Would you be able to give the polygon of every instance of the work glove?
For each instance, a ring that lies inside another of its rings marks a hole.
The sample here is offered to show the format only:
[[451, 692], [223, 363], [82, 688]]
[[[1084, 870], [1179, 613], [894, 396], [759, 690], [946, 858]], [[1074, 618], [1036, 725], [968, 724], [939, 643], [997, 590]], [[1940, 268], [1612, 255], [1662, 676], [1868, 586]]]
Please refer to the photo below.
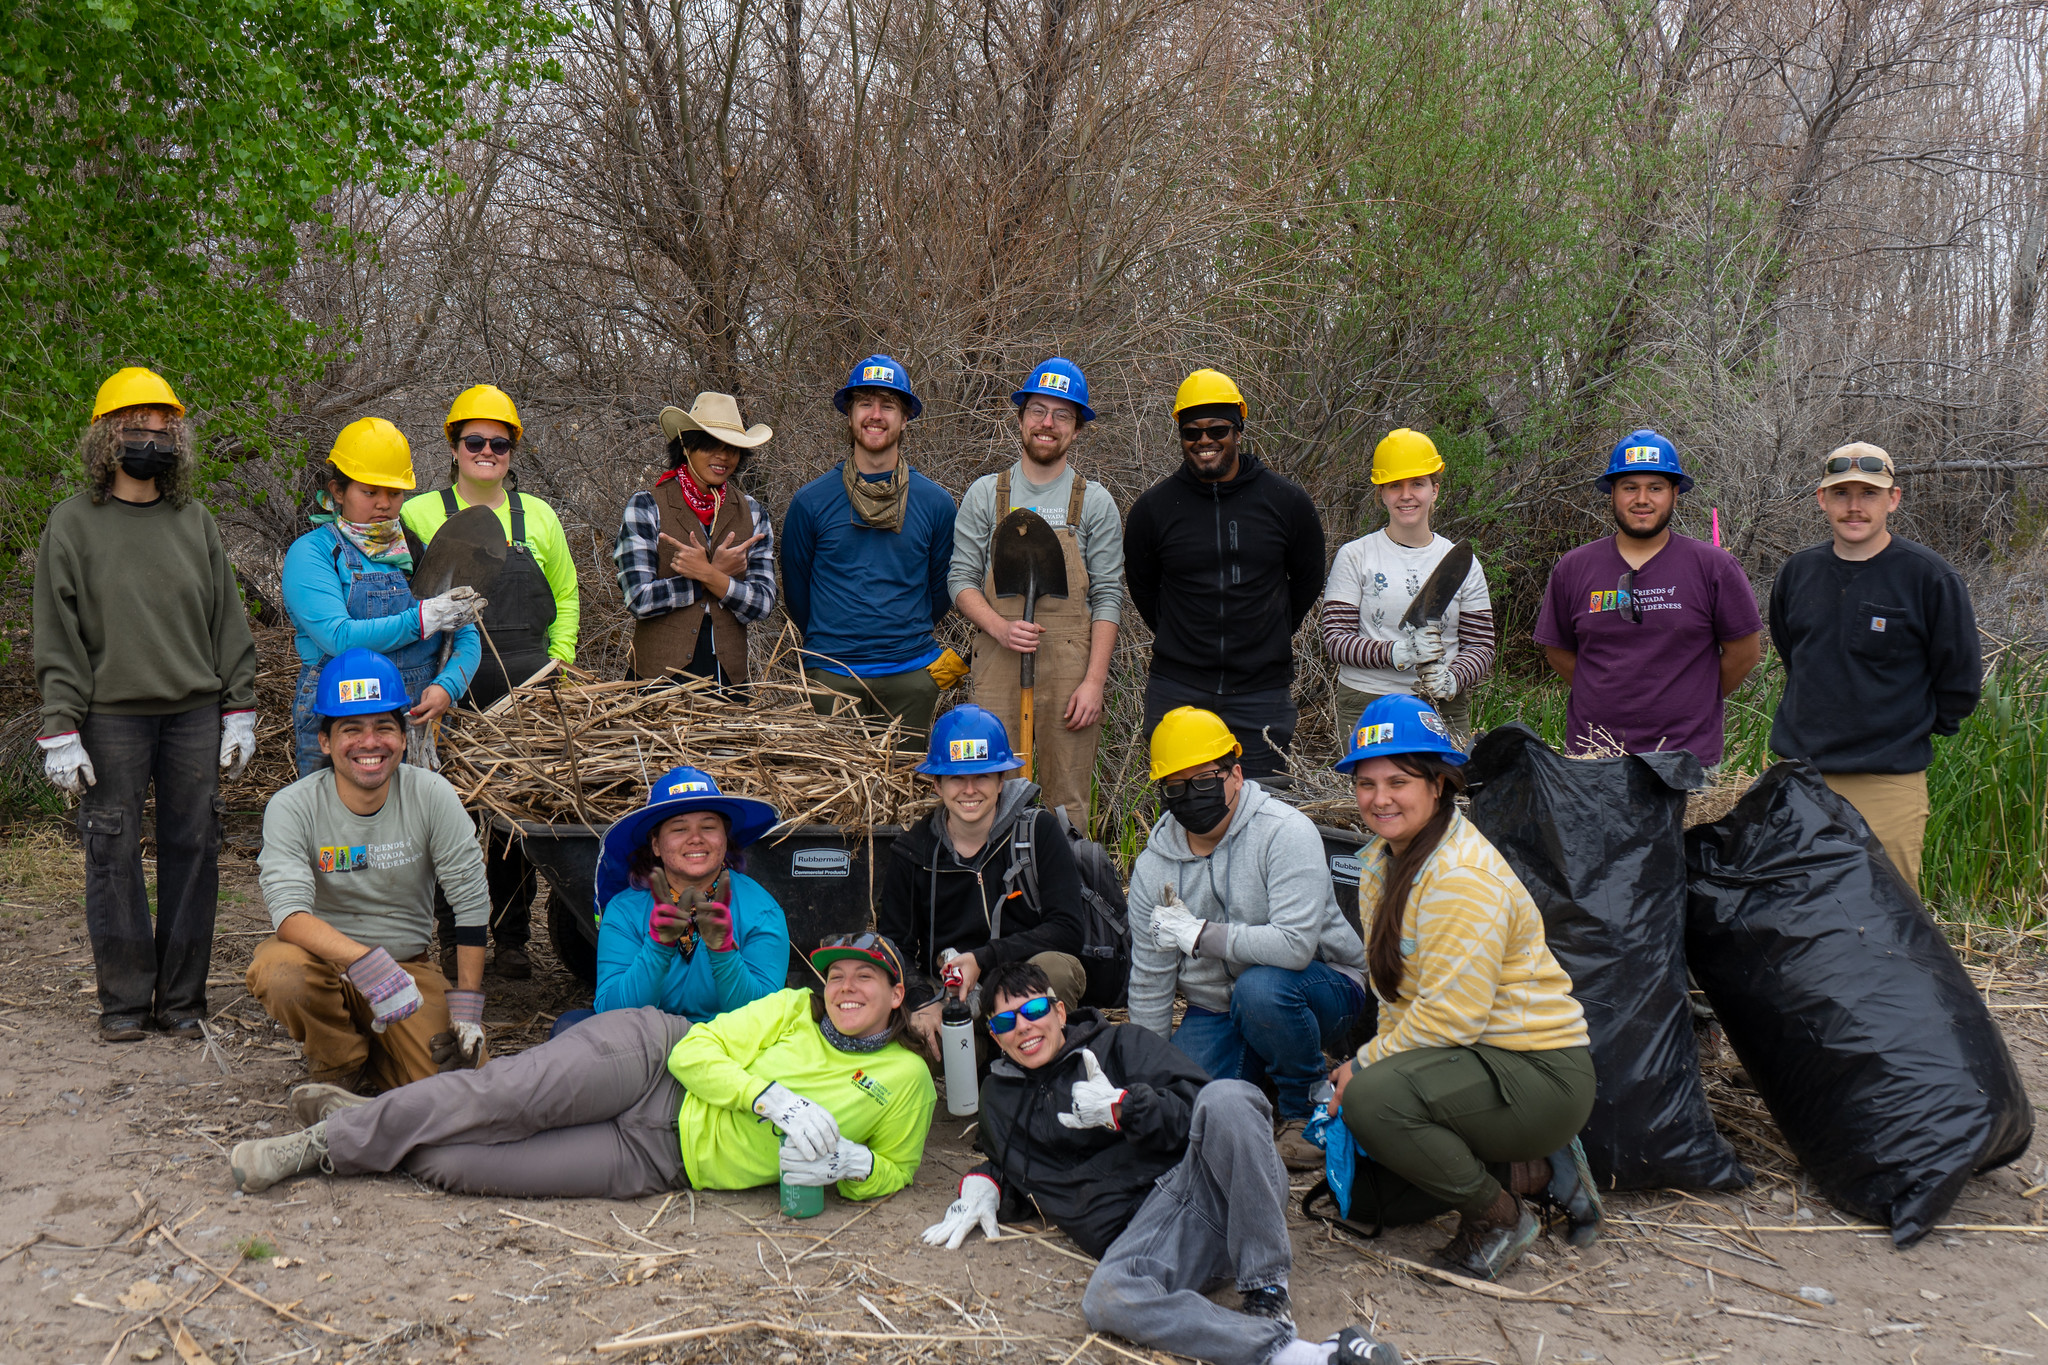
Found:
[[1456, 696], [1459, 686], [1458, 679], [1446, 663], [1434, 662], [1422, 665], [1419, 670], [1420, 690], [1429, 698], [1439, 701], [1447, 701]]
[[948, 1250], [959, 1250], [972, 1229], [978, 1224], [987, 1239], [998, 1237], [997, 1215], [1000, 1199], [1000, 1186], [985, 1175], [969, 1174], [961, 1181], [958, 1199], [949, 1206], [943, 1219], [922, 1232], [922, 1242], [935, 1246], [943, 1242]]
[[1081, 1054], [1087, 1076], [1072, 1087], [1072, 1111], [1056, 1115], [1060, 1124], [1070, 1129], [1107, 1128], [1114, 1130], [1119, 1127], [1115, 1108], [1124, 1100], [1126, 1091], [1109, 1081], [1091, 1049], [1083, 1048]]
[[693, 916], [679, 905], [666, 902], [657, 897], [651, 909], [649, 921], [649, 936], [665, 946], [676, 947], [689, 935], [693, 927]]
[[695, 912], [696, 930], [701, 940], [711, 952], [732, 952], [737, 946], [733, 935], [731, 911], [726, 903], [706, 900], [699, 904]]
[[874, 1155], [866, 1145], [841, 1137], [835, 1149], [825, 1156], [814, 1160], [801, 1158], [793, 1154], [793, 1142], [782, 1143], [779, 1158], [781, 1180], [794, 1185], [822, 1187], [844, 1181], [857, 1182], [867, 1180], [874, 1170]]
[[1193, 956], [1204, 921], [1194, 917], [1169, 884], [1163, 888], [1163, 896], [1152, 913], [1152, 927], [1155, 941], [1162, 946], [1173, 944], [1184, 955]]
[[222, 719], [222, 737], [218, 764], [224, 771], [225, 780], [232, 782], [240, 778], [253, 757], [256, 744], [256, 711], [250, 710], [223, 714]]
[[371, 1005], [373, 1031], [380, 1034], [392, 1023], [408, 1018], [422, 1006], [422, 997], [411, 977], [393, 960], [385, 949], [378, 947], [372, 949], [345, 969], [345, 974]]
[[810, 1161], [821, 1160], [836, 1150], [841, 1140], [837, 1123], [829, 1110], [789, 1090], [777, 1081], [765, 1088], [752, 1104], [753, 1112], [767, 1119], [789, 1139], [784, 1150], [796, 1158]]
[[435, 1034], [429, 1041], [430, 1056], [439, 1071], [475, 1069], [485, 1061], [482, 1016], [486, 996], [480, 991], [449, 990], [445, 997], [453, 1027], [452, 1031]]
[[1391, 645], [1391, 662], [1396, 671], [1405, 671], [1416, 668], [1421, 664], [1439, 661], [1444, 657], [1445, 649], [1442, 639], [1440, 623], [1430, 623], [1422, 627], [1410, 629]]
[[36, 742], [44, 751], [44, 766], [46, 778], [58, 789], [74, 796], [80, 796], [96, 782], [96, 775], [78, 732], [74, 731], [62, 735], [38, 738]]
[[424, 600], [420, 605], [422, 639], [443, 631], [455, 630], [479, 620], [489, 603], [474, 588], [458, 587], [438, 596]]

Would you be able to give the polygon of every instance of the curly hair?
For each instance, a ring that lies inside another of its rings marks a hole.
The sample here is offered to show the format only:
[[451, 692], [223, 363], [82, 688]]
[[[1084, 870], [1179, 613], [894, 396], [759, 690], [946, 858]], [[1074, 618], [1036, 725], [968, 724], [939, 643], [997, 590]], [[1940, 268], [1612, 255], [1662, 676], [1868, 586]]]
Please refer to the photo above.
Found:
[[[110, 499], [122, 452], [121, 432], [127, 419], [141, 408], [131, 407], [108, 412], [90, 423], [81, 437], [79, 455], [87, 477], [87, 489], [92, 503], [99, 506]], [[196, 446], [191, 427], [184, 417], [164, 408], [169, 421], [165, 431], [178, 452], [176, 467], [157, 477], [156, 484], [162, 498], [173, 508], [183, 508], [191, 499], [196, 463]]]

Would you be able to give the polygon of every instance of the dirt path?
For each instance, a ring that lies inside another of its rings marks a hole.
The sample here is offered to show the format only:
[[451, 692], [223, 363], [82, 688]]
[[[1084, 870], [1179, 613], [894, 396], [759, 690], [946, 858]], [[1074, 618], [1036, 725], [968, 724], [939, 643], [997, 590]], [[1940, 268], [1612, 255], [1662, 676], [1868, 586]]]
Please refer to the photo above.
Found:
[[[0, 1362], [187, 1362], [732, 1360], [784, 1364], [997, 1358], [1062, 1365], [1165, 1358], [1089, 1337], [1077, 1310], [1090, 1265], [1058, 1235], [946, 1251], [922, 1248], [916, 1234], [939, 1216], [972, 1158], [960, 1123], [940, 1117], [917, 1186], [868, 1209], [837, 1200], [811, 1225], [781, 1219], [772, 1190], [638, 1201], [514, 1201], [441, 1195], [404, 1178], [305, 1178], [251, 1198], [230, 1191], [223, 1151], [241, 1137], [284, 1131], [283, 1095], [301, 1073], [295, 1049], [241, 992], [241, 970], [268, 923], [254, 894], [252, 861], [229, 860], [212, 996], [225, 1071], [202, 1047], [159, 1039], [117, 1047], [94, 1041], [90, 962], [73, 887], [12, 885], [0, 912]], [[1305, 1335], [1324, 1335], [1353, 1320], [1375, 1320], [1412, 1361], [2005, 1361], [2048, 1358], [2048, 1236], [1946, 1230], [1901, 1253], [1882, 1234], [1858, 1233], [1752, 1144], [1765, 1178], [1738, 1196], [1628, 1195], [1613, 1200], [1614, 1235], [1580, 1256], [1547, 1239], [1496, 1298], [1402, 1272], [1386, 1257], [1422, 1258], [1447, 1235], [1436, 1227], [1394, 1230], [1368, 1248], [1298, 1218], [1293, 1292]], [[2048, 978], [2039, 959], [2002, 967], [2001, 1018], [2035, 1100], [2048, 1099]], [[1970, 1184], [1950, 1223], [2048, 1226], [2042, 1141], [2017, 1163]], [[539, 980], [522, 985], [487, 980], [500, 1046], [537, 1042], [555, 1011], [583, 1002], [538, 942]], [[713, 1329], [697, 1339], [600, 1355], [595, 1346], [637, 1326], [653, 1333]], [[1794, 1301], [1807, 1285], [1828, 1291], [1827, 1307]]]

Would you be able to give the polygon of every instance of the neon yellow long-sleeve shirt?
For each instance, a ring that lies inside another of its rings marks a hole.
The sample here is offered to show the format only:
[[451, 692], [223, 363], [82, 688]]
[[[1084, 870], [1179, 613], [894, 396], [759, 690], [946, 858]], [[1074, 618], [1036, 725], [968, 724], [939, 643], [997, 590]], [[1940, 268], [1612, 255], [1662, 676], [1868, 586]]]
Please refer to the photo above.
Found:
[[737, 1190], [779, 1180], [779, 1136], [770, 1123], [752, 1112], [752, 1103], [773, 1082], [830, 1110], [844, 1137], [868, 1146], [874, 1155], [874, 1169], [864, 1182], [838, 1182], [839, 1192], [848, 1199], [873, 1199], [910, 1185], [920, 1164], [937, 1095], [926, 1063], [897, 1042], [870, 1053], [842, 1053], [829, 1045], [811, 1015], [809, 991], [791, 989], [768, 995], [692, 1028], [672, 1050], [667, 1066], [686, 1091], [678, 1119], [681, 1151], [690, 1183], [696, 1188]]
[[[522, 544], [535, 558], [550, 588], [557, 612], [547, 631], [549, 656], [569, 663], [574, 661], [580, 621], [578, 575], [559, 516], [545, 502], [529, 494], [518, 493], [525, 515], [526, 540]], [[401, 514], [405, 525], [427, 544], [449, 517], [439, 489], [407, 499]], [[511, 496], [494, 511], [511, 538]], [[469, 505], [456, 493], [457, 510], [465, 510]]]

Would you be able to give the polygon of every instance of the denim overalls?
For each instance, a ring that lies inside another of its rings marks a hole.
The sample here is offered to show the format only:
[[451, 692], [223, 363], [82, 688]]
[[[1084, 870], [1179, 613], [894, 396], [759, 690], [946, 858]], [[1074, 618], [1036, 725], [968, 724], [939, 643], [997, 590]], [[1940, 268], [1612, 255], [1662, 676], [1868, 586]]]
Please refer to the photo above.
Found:
[[[338, 548], [333, 552], [337, 569], [352, 576], [346, 600], [349, 617], [358, 620], [380, 619], [419, 610], [406, 575], [394, 569], [373, 566], [353, 545], [329, 527]], [[330, 656], [322, 658], [319, 665], [302, 665], [293, 701], [295, 760], [300, 777], [319, 767], [324, 760], [319, 745], [319, 717], [313, 710], [321, 668]], [[441, 634], [436, 634], [383, 654], [399, 671], [408, 695], [416, 706], [425, 687], [433, 681]]]

